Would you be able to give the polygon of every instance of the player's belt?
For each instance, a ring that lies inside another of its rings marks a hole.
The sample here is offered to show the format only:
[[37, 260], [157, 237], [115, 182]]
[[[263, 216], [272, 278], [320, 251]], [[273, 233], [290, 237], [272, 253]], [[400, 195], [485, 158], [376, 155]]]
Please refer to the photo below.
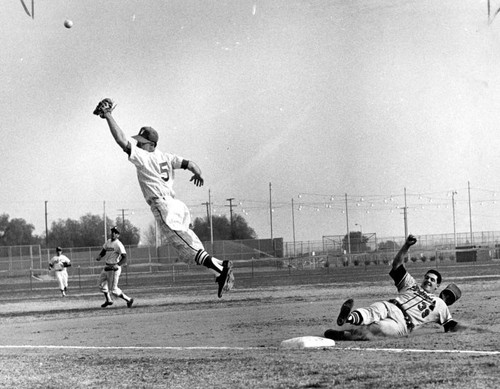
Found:
[[390, 299], [392, 300], [388, 300], [388, 302], [398, 307], [403, 314], [406, 324], [408, 331], [411, 332], [414, 328], [415, 327], [410, 316], [408, 315], [406, 311], [398, 301], [394, 299]]

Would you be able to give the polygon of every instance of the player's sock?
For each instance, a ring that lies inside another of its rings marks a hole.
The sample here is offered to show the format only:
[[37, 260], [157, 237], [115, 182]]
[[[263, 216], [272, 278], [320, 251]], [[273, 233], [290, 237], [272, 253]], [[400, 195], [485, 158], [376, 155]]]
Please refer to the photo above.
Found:
[[128, 302], [129, 300], [130, 302], [130, 299], [127, 295], [126, 296], [123, 292], [119, 297], [123, 299]]
[[196, 253], [195, 261], [198, 265], [202, 265], [214, 271], [218, 274], [220, 274], [221, 273], [223, 268], [222, 261], [216, 258], [211, 256], [204, 250], [199, 250], [197, 254]]
[[111, 302], [111, 299], [109, 293], [103, 292], [104, 296], [105, 296], [106, 302]]
[[363, 320], [362, 316], [361, 315], [358, 311], [352, 311], [349, 315], [346, 321], [348, 323], [355, 325], [361, 325]]

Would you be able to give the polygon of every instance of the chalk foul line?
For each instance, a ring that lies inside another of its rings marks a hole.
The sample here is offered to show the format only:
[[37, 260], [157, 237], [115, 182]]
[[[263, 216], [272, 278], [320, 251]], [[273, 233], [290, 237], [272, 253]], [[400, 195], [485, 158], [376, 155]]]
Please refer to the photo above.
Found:
[[[179, 351], [200, 350], [232, 350], [239, 351], [256, 350], [276, 350], [280, 347], [252, 347], [224, 346], [83, 346], [49, 345], [0, 345], [0, 350], [5, 349], [55, 349], [68, 350], [72, 349], [79, 350], [175, 350]], [[500, 351], [474, 350], [460, 350], [430, 349], [389, 348], [381, 348], [343, 347], [316, 347], [320, 349], [332, 349], [340, 351], [386, 352], [395, 353], [435, 353], [485, 355], [500, 355]]]

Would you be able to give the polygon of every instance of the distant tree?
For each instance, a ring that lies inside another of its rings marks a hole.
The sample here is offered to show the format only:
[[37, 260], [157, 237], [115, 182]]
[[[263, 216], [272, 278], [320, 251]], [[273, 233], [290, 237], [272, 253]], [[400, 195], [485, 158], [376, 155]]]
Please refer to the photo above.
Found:
[[192, 223], [192, 228], [195, 233], [199, 238], [202, 241], [211, 241], [210, 224], [211, 223], [207, 222], [207, 218], [201, 218], [199, 217], [195, 219], [193, 225]]
[[7, 214], [1, 214], [0, 217], [0, 242], [3, 237], [8, 226], [9, 222], [9, 215]]
[[[104, 220], [101, 216], [89, 214], [81, 216], [80, 220], [74, 220], [69, 218], [65, 220], [61, 219], [53, 223], [49, 232], [49, 244], [54, 246], [73, 247], [91, 247], [102, 246], [105, 240], [104, 231]], [[120, 241], [126, 245], [137, 245], [140, 239], [140, 232], [138, 228], [132, 225], [130, 221], [126, 220], [123, 223], [119, 217], [114, 223], [110, 218], [106, 218], [107, 238], [110, 238], [109, 231], [112, 226], [117, 226], [120, 231]]]
[[349, 243], [350, 245], [350, 253], [360, 253], [370, 251], [370, 250], [367, 244], [369, 238], [365, 236], [359, 231], [350, 231], [349, 236], [349, 240], [347, 234], [344, 237], [342, 243], [342, 249], [349, 253]]
[[31, 224], [27, 223], [23, 218], [17, 218], [9, 220], [9, 215], [3, 213], [0, 217], [0, 245], [7, 246], [24, 245], [39, 244], [41, 239], [37, 236], [33, 234], [35, 227]]
[[128, 220], [122, 221], [121, 219], [117, 218], [115, 225], [117, 226], [120, 232], [120, 241], [125, 245], [138, 245], [141, 237], [140, 230], [136, 227]]
[[245, 219], [239, 214], [235, 214], [233, 218], [233, 223], [234, 239], [242, 240], [247, 239], [257, 239], [257, 235], [254, 230], [254, 229], [250, 227]]
[[[240, 240], [247, 239], [256, 239], [257, 235], [254, 230], [250, 227], [245, 219], [240, 214], [235, 214], [233, 217], [233, 224], [232, 229], [230, 220], [225, 216], [212, 216], [213, 240], [229, 240], [236, 239]], [[210, 221], [205, 218], [196, 218], [193, 224], [192, 228], [201, 241], [207, 241], [211, 240], [210, 227]]]
[[398, 251], [400, 247], [399, 246], [395, 241], [388, 240], [384, 242], [380, 242], [378, 245], [378, 249], [381, 251]]
[[146, 231], [144, 231], [141, 237], [140, 243], [143, 245], [150, 246], [156, 246], [156, 238], [157, 230], [155, 224], [157, 222], [153, 222], [147, 227]]

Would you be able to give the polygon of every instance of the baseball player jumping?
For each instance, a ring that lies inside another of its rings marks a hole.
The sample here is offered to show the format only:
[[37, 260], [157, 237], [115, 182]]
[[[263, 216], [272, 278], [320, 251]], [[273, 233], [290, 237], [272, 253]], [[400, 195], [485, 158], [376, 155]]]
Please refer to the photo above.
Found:
[[325, 332], [324, 337], [336, 340], [368, 340], [378, 336], [396, 337], [407, 335], [417, 328], [424, 324], [433, 322], [443, 325], [445, 332], [453, 332], [466, 328], [452, 319], [448, 306], [460, 297], [460, 290], [453, 284], [446, 289], [446, 293], [442, 293], [440, 297], [434, 295], [442, 280], [440, 273], [433, 269], [427, 271], [421, 284], [417, 284], [415, 280], [407, 271], [403, 263], [403, 259], [408, 250], [418, 240], [410, 234], [404, 244], [394, 258], [390, 274], [398, 290], [398, 295], [393, 299], [375, 303], [365, 308], [358, 308], [352, 311], [354, 302], [350, 299], [344, 302], [337, 319], [338, 326], [342, 326], [347, 323], [353, 326], [347, 330], [338, 330], [330, 329]]
[[234, 278], [231, 261], [222, 261], [208, 254], [198, 237], [190, 228], [191, 217], [187, 206], [175, 197], [175, 193], [173, 189], [175, 170], [180, 169], [189, 170], [193, 175], [191, 181], [198, 187], [204, 184], [200, 168], [193, 162], [174, 154], [164, 153], [157, 149], [157, 145], [159, 138], [158, 134], [152, 127], [142, 127], [137, 135], [132, 137], [135, 141], [129, 140], [116, 122], [112, 115], [114, 105], [111, 99], [104, 99], [97, 106], [94, 113], [107, 121], [111, 133], [116, 142], [128, 156], [129, 161], [136, 167], [138, 180], [142, 193], [162, 231], [178, 252], [180, 259], [189, 262], [193, 261], [198, 265], [203, 265], [215, 273], [218, 286], [218, 297], [222, 298], [223, 292], [231, 290], [234, 284]]

